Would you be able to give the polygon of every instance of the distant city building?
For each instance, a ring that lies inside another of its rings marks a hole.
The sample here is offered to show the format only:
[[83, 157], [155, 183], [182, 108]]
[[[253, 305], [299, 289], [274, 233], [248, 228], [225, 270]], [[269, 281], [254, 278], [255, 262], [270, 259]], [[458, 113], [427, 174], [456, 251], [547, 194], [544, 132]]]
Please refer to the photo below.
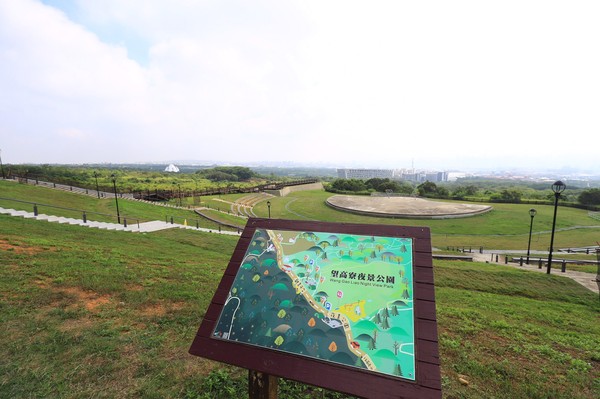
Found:
[[172, 172], [176, 173], [179, 172], [179, 168], [173, 164], [169, 164], [165, 169], [165, 172]]
[[402, 169], [397, 170], [389, 169], [337, 169], [338, 178], [345, 179], [361, 179], [366, 180], [374, 178], [385, 178], [409, 181], [414, 182], [423, 182], [427, 181], [434, 182], [443, 182], [448, 181], [448, 172], [426, 171], [418, 171]]
[[362, 179], [366, 180], [374, 178], [390, 178], [390, 179], [394, 177], [394, 169], [337, 169], [337, 173], [339, 178], [346, 179]]
[[448, 174], [448, 181], [455, 181], [460, 178], [464, 178], [468, 175], [466, 173], [462, 172], [451, 172], [449, 173]]

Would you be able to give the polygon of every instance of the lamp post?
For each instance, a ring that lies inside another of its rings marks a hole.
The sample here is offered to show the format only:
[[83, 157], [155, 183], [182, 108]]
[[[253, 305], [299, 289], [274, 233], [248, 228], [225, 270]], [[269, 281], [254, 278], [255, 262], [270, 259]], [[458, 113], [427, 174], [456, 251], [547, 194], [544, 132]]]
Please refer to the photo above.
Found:
[[527, 259], [526, 263], [529, 264], [530, 250], [532, 234], [532, 230], [533, 220], [537, 212], [534, 208], [531, 208], [529, 211], [530, 219], [531, 217], [530, 226], [529, 237], [527, 255]]
[[111, 178], [113, 183], [114, 191], [116, 206], [118, 221], [119, 225], [121, 223], [120, 218], [119, 208], [118, 203], [117, 193], [116, 184], [116, 178], [114, 174], [111, 174]]
[[100, 197], [98, 181], [98, 175], [96, 171], [94, 171], [95, 183], [96, 183], [97, 195], [99, 199]]
[[271, 216], [271, 202], [269, 201], [267, 201], [268, 213], [268, 217], [270, 220]]
[[554, 213], [552, 226], [550, 246], [548, 260], [547, 270], [547, 274], [551, 274], [551, 265], [552, 261], [553, 245], [555, 229], [558, 201], [561, 193], [566, 189], [566, 185], [560, 180], [554, 183], [551, 188], [554, 193], [555, 198], [554, 207]]

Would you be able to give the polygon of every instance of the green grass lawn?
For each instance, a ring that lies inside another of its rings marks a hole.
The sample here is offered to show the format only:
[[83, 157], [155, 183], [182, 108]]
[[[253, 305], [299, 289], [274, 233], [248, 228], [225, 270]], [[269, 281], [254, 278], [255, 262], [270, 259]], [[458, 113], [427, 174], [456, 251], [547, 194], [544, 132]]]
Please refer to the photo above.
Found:
[[[0, 215], [0, 358], [0, 397], [120, 398], [124, 397], [239, 398], [245, 395], [246, 371], [189, 355], [187, 351], [236, 244], [238, 238], [181, 230], [169, 230], [148, 234], [104, 231], [35, 221]], [[436, 290], [444, 398], [597, 398], [600, 394], [600, 303], [598, 297], [571, 280], [558, 276], [532, 273], [508, 267], [458, 262], [440, 261], [435, 264]], [[281, 381], [281, 398], [346, 397], [291, 382]]]
[[[326, 199], [334, 194], [323, 191], [305, 191], [292, 193], [285, 197], [275, 197], [270, 200], [272, 214], [284, 219], [317, 220], [356, 223], [389, 224], [411, 226], [427, 226], [431, 228], [433, 245], [437, 247], [462, 246], [477, 248], [481, 247], [493, 249], [527, 249], [530, 220], [528, 212], [532, 205], [524, 204], [488, 204], [494, 207], [491, 212], [467, 218], [437, 220], [395, 219], [358, 215], [332, 209], [325, 204]], [[573, 208], [560, 207], [558, 211], [554, 248], [562, 248], [595, 245], [600, 239], [600, 223], [589, 216], [587, 211]], [[552, 225], [553, 207], [546, 205], [535, 206], [538, 212], [534, 220], [531, 249], [540, 250], [548, 250]], [[267, 205], [263, 202], [255, 206], [255, 214], [267, 216]], [[575, 228], [579, 226], [594, 228]], [[561, 231], [566, 228], [576, 229]]]
[[215, 366], [206, 361], [188, 356], [186, 352], [237, 238], [192, 232], [168, 230], [149, 235], [102, 231], [1, 216], [0, 229], [0, 308], [1, 334], [0, 355], [5, 361], [0, 363], [0, 397], [115, 397], [132, 396], [155, 397], [182, 396], [188, 390], [200, 391], [202, 378]]
[[[445, 397], [571, 398], [592, 398], [600, 395], [600, 308], [597, 295], [583, 289], [575, 282], [556, 276], [550, 276], [505, 267], [455, 262], [439, 262], [436, 269], [439, 332]], [[459, 375], [470, 382], [466, 387], [458, 381]]]
[[[527, 249], [530, 219], [528, 211], [532, 206], [524, 204], [491, 204], [494, 210], [485, 214], [467, 218], [439, 220], [395, 219], [357, 215], [336, 210], [325, 205], [325, 200], [333, 194], [320, 190], [295, 192], [285, 197], [273, 197], [269, 200], [271, 204], [271, 214], [273, 218], [304, 220], [316, 220], [355, 223], [386, 224], [413, 226], [427, 226], [431, 228], [433, 246], [443, 249], [447, 247], [467, 247], [491, 249]], [[112, 215], [116, 215], [115, 199], [102, 199], [10, 182], [0, 181], [0, 197], [17, 199], [69, 208], [80, 209]], [[600, 239], [600, 222], [590, 217], [587, 211], [565, 207], [559, 207], [554, 249], [595, 245]], [[198, 217], [190, 210], [169, 208], [130, 201], [120, 200], [119, 205], [121, 214], [131, 219], [150, 220], [167, 220], [173, 217], [179, 223], [194, 223]], [[531, 250], [547, 250], [549, 246], [553, 207], [547, 205], [535, 206], [538, 211], [534, 221]], [[231, 203], [247, 194], [226, 195], [202, 197], [198, 205], [226, 211], [231, 210]], [[39, 207], [40, 213], [49, 213], [57, 215], [81, 218], [81, 213], [51, 208]], [[31, 205], [0, 200], [0, 206], [32, 211]], [[255, 205], [254, 212], [261, 217], [268, 217], [267, 201], [262, 201]], [[221, 213], [220, 219], [242, 225], [245, 220]], [[215, 228], [214, 223], [199, 218], [200, 227]], [[104, 219], [88, 215], [88, 220]], [[185, 205], [194, 206], [191, 198]]]

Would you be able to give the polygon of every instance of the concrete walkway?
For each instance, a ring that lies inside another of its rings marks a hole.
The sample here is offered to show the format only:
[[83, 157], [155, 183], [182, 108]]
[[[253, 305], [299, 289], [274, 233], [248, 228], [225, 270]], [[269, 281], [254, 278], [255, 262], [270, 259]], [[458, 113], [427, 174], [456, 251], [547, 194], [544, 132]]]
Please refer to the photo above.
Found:
[[1, 208], [0, 206], [0, 214], [5, 214], [13, 216], [58, 223], [76, 225], [87, 227], [116, 231], [122, 231], [143, 233], [147, 233], [162, 230], [176, 228], [228, 235], [240, 236], [238, 232], [220, 231], [216, 229], [196, 228], [196, 227], [177, 224], [166, 223], [165, 221], [152, 221], [148, 222], [131, 224], [126, 227], [120, 224], [92, 221], [85, 222], [81, 219], [77, 219], [41, 214], [36, 215], [32, 212]]
[[[596, 274], [582, 272], [570, 270], [566, 270], [564, 273], [553, 268], [551, 272], [556, 275], [570, 278], [595, 293], [599, 293], [600, 289], [600, 282], [596, 282]], [[530, 271], [546, 273], [546, 267], [539, 268], [538, 265], [533, 264], [520, 266], [519, 264], [510, 262], [504, 263], [504, 257], [499, 257], [497, 262], [491, 260], [491, 253], [470, 253], [469, 255], [473, 257], [473, 261], [478, 262], [502, 265]], [[499, 251], [494, 252], [498, 253]]]

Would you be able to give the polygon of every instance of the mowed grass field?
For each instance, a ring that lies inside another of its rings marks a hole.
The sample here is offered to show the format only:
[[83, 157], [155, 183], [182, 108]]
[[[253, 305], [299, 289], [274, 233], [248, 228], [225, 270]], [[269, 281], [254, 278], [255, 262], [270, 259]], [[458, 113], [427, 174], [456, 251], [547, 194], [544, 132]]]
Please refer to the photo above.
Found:
[[[549, 246], [554, 206], [545, 205], [513, 204], [490, 204], [493, 208], [492, 212], [467, 218], [436, 220], [383, 218], [353, 214], [332, 209], [325, 204], [326, 199], [334, 194], [323, 191], [292, 192], [287, 197], [274, 197], [270, 199], [272, 214], [279, 218], [299, 220], [316, 220], [355, 223], [388, 224], [411, 226], [427, 226], [431, 229], [433, 246], [441, 248], [452, 247], [466, 247], [494, 249], [526, 249], [529, 235], [530, 220], [529, 211], [533, 206], [538, 212], [534, 219], [531, 249], [538, 250], [547, 250]], [[591, 217], [588, 211], [574, 208], [559, 207], [556, 228], [554, 248], [563, 248], [595, 245], [600, 239], [600, 221]], [[255, 213], [264, 217], [268, 214], [267, 203], [263, 201], [255, 206]]]
[[[188, 350], [205, 311], [236, 244], [238, 238], [191, 231], [167, 230], [149, 234], [114, 232], [30, 220], [0, 215], [0, 397], [121, 398], [125, 397], [238, 398], [245, 396], [247, 372], [189, 355]], [[444, 261], [434, 263], [443, 390], [445, 398], [596, 398], [600, 396], [600, 302], [598, 296], [566, 278], [483, 264]], [[271, 199], [272, 215], [291, 219], [310, 218], [331, 212], [320, 200], [325, 193], [313, 192]], [[344, 397], [345, 396], [281, 380], [281, 398]], [[466, 220], [426, 221], [386, 220], [397, 224], [470, 221]], [[435, 238], [451, 226], [431, 223]], [[588, 215], [576, 209], [574, 224], [583, 223]], [[528, 207], [523, 207], [526, 227], [520, 230], [528, 234]], [[351, 214], [352, 221], [340, 217], [335, 221], [372, 222], [370, 218], [354, 220]], [[469, 227], [457, 227], [466, 238]], [[470, 228], [492, 231], [475, 223]], [[591, 238], [585, 234], [575, 240], [586, 241]], [[595, 232], [591, 229], [574, 232]]]
[[[269, 199], [272, 217], [297, 220], [317, 220], [352, 223], [389, 224], [411, 226], [427, 226], [431, 228], [433, 246], [440, 249], [451, 247], [465, 247], [506, 250], [527, 248], [530, 222], [529, 209], [533, 207], [538, 211], [534, 219], [531, 250], [548, 250], [552, 225], [553, 206], [547, 205], [511, 204], [490, 204], [494, 209], [486, 214], [465, 218], [438, 220], [382, 218], [353, 214], [332, 209], [325, 204], [326, 199], [334, 194], [319, 190], [294, 192], [285, 197], [273, 197]], [[40, 187], [0, 181], [0, 197], [8, 198], [116, 215], [116, 208], [114, 198], [101, 199]], [[596, 245], [600, 240], [600, 220], [592, 218], [587, 210], [559, 206], [556, 227], [554, 249]], [[215, 228], [215, 223], [198, 217], [192, 210], [169, 208], [120, 199], [119, 204], [121, 214], [144, 221], [155, 220], [169, 220], [173, 217], [176, 223], [190, 222], [198, 220], [200, 227]], [[218, 220], [243, 226], [247, 219], [224, 213], [230, 211], [232, 203], [242, 198], [244, 194], [201, 197], [198, 206], [209, 206], [211, 210], [205, 211]], [[52, 208], [40, 207], [39, 212], [81, 218], [80, 213]], [[31, 211], [32, 205], [0, 200], [0, 206]], [[255, 204], [254, 211], [258, 216], [268, 217], [267, 200]], [[591, 255], [583, 258], [591, 260], [595, 257]], [[194, 204], [184, 201], [191, 208]]]

